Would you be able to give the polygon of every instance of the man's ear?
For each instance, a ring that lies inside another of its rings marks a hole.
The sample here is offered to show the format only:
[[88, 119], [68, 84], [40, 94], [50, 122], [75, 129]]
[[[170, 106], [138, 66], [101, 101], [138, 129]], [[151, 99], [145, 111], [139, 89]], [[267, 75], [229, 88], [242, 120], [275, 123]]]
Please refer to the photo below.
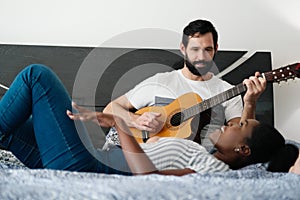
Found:
[[215, 54], [218, 50], [218, 42], [215, 47]]
[[185, 57], [186, 55], [185, 56], [186, 49], [183, 43], [181, 41], [180, 46], [180, 50], [183, 56]]

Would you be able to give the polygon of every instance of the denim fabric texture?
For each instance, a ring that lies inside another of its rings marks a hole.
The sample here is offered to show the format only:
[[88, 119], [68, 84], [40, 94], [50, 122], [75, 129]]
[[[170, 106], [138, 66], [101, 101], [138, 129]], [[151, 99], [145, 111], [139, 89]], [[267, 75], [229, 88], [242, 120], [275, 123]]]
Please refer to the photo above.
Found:
[[131, 174], [121, 149], [117, 147], [112, 148], [105, 151], [95, 149], [90, 141], [83, 123], [71, 120], [66, 114], [66, 110], [72, 110], [70, 97], [62, 83], [56, 75], [51, 69], [43, 65], [35, 64], [27, 67], [19, 73], [6, 93], [0, 101], [0, 146], [10, 151], [23, 163], [28, 167], [33, 168], [43, 168], [75, 171], [96, 172], [126, 174]]

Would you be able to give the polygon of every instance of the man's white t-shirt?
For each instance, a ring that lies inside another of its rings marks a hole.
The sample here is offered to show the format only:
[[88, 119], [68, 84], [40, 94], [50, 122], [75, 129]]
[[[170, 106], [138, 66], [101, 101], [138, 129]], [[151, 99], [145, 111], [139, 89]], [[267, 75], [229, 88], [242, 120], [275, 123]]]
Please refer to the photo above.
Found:
[[[159, 73], [141, 82], [125, 94], [129, 101], [136, 109], [140, 109], [144, 107], [156, 105], [157, 106], [163, 106], [167, 105], [182, 95], [191, 92], [198, 94], [203, 100], [205, 100], [215, 96], [233, 87], [234, 86], [220, 79], [213, 75], [212, 78], [206, 81], [194, 81], [187, 78], [182, 74], [182, 69], [179, 70], [174, 70], [170, 72]], [[213, 117], [210, 119], [210, 123], [203, 128], [201, 132], [201, 143], [209, 152], [212, 148], [212, 145], [207, 136], [213, 131], [223, 125], [225, 122], [237, 117], [241, 117], [243, 108], [243, 104], [241, 96], [239, 95], [227, 101], [226, 101], [219, 105], [212, 108]], [[118, 137], [115, 129], [111, 129], [106, 138], [108, 143], [119, 144]]]
[[[174, 70], [174, 71], [162, 73], [159, 73], [143, 81], [131, 90], [125, 94], [128, 99], [133, 106], [138, 109], [148, 106], [168, 104], [173, 100], [184, 94], [191, 92], [197, 93], [203, 100], [210, 98], [228, 89], [234, 87], [230, 84], [220, 79], [213, 75], [211, 79], [206, 81], [194, 81], [187, 78], [183, 75], [181, 70]], [[243, 106], [241, 97], [237, 96], [221, 104], [225, 109], [225, 115], [226, 121], [236, 117], [241, 117]], [[163, 103], [164, 99], [168, 100], [169, 98], [169, 102], [164, 102]]]

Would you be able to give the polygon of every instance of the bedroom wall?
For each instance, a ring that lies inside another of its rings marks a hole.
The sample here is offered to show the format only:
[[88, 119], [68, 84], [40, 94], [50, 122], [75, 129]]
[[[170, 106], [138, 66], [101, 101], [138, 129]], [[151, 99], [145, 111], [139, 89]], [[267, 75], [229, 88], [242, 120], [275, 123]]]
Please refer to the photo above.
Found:
[[[117, 1], [88, 0], [84, 1], [74, 0], [53, 0], [49, 1], [29, 0], [25, 1], [17, 0], [0, 0], [0, 44], [27, 44], [69, 46], [92, 46], [129, 47], [178, 48], [182, 29], [189, 21], [199, 18], [205, 18], [211, 20], [217, 28], [220, 34], [220, 49], [229, 50], [248, 50], [245, 58], [249, 57], [256, 51], [272, 51], [273, 69], [289, 64], [300, 61], [299, 49], [300, 43], [300, 24], [299, 20], [300, 14], [297, 10], [300, 6], [300, 2], [296, 0], [288, 0], [281, 2], [269, 0], [254, 0], [250, 1], [228, 0], [207, 1], [201, 0], [188, 0], [184, 1], [164, 0], [141, 1], [137, 0]], [[275, 126], [285, 134], [286, 138], [300, 140], [299, 128], [297, 122], [300, 117], [300, 107], [298, 103], [300, 84], [299, 80], [274, 86]]]

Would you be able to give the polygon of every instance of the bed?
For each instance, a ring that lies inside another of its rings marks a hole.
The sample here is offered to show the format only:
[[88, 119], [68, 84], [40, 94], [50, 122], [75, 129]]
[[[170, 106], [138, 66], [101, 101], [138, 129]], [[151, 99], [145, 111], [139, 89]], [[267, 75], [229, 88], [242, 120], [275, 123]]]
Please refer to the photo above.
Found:
[[[137, 176], [108, 175], [104, 174], [75, 172], [43, 169], [29, 169], [23, 165], [8, 151], [0, 150], [0, 199], [300, 199], [300, 176], [289, 173], [270, 173], [265, 170], [265, 164], [252, 165], [239, 170], [222, 173], [191, 174], [180, 177], [155, 175]], [[0, 78], [2, 84], [9, 86], [16, 74], [27, 65], [33, 63], [40, 63], [48, 65], [57, 73], [74, 99], [81, 105], [102, 110], [105, 105], [112, 99], [128, 90], [138, 82], [155, 73], [178, 68], [177, 64], [181, 59], [178, 50], [106, 48], [72, 47], [39, 46], [21, 45], [0, 45], [0, 65], [1, 69]], [[252, 74], [258, 69], [262, 71], [271, 71], [271, 52], [256, 52], [249, 58], [224, 75], [223, 78], [233, 84], [241, 83], [244, 78]], [[267, 86], [267, 90], [261, 97], [257, 105], [257, 118], [262, 121], [273, 125], [273, 93], [272, 84]], [[215, 59], [220, 73], [240, 59], [244, 59], [245, 51], [220, 51]], [[91, 81], [96, 80], [101, 84], [91, 87], [87, 84], [95, 84], [87, 81], [82, 83], [81, 88], [88, 88], [80, 93], [74, 93], [74, 85], [78, 76], [78, 71], [88, 65], [92, 65], [94, 70], [99, 70], [102, 75], [99, 80], [98, 73], [85, 74]], [[91, 138], [96, 148], [100, 148], [103, 144], [106, 131], [94, 131], [92, 124], [89, 128]], [[93, 96], [89, 94], [89, 88], [94, 88], [96, 92]], [[130, 80], [123, 84], [118, 81], [123, 79]], [[0, 89], [0, 99], [6, 90]], [[136, 70], [131, 76], [123, 76]], [[295, 141], [288, 141], [299, 145]], [[151, 71], [143, 69], [149, 69], [151, 65]]]
[[276, 173], [266, 172], [264, 164], [258, 164], [249, 166], [242, 169], [223, 173], [211, 173], [186, 175], [181, 177], [157, 175], [134, 176], [110, 175], [93, 173], [73, 172], [56, 170], [40, 169], [29, 169], [24, 166], [9, 152], [2, 150], [0, 164], [0, 199], [101, 199], [200, 199], [285, 199], [300, 199], [300, 175], [289, 173]]

